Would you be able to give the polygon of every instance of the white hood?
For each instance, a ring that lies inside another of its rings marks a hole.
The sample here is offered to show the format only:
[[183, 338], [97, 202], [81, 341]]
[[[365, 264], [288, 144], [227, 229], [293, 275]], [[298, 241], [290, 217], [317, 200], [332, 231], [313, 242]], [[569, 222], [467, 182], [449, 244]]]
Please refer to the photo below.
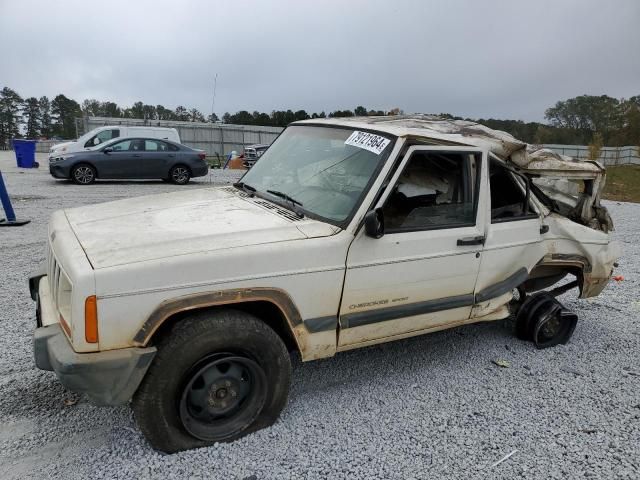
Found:
[[72, 141], [66, 141], [68, 142], [64, 142], [57, 144], [53, 145], [50, 150], [50, 153], [59, 153], [64, 149], [66, 151], [70, 149], [70, 145], [71, 146], [78, 142]]
[[293, 220], [257, 204], [263, 200], [240, 197], [233, 187], [201, 189], [140, 197], [65, 210], [68, 220], [94, 269], [109, 267], [136, 262], [161, 259], [166, 257], [276, 242], [295, 240], [332, 235], [338, 231], [337, 227], [310, 219]]

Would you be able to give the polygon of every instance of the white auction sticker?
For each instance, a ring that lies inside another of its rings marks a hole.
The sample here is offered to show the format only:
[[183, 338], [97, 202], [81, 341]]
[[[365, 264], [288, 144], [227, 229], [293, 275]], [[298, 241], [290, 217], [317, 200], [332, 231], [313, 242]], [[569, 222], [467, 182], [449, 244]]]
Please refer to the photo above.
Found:
[[384, 137], [366, 132], [354, 131], [344, 143], [347, 145], [355, 146], [372, 152], [378, 155], [383, 151], [390, 142], [390, 140]]

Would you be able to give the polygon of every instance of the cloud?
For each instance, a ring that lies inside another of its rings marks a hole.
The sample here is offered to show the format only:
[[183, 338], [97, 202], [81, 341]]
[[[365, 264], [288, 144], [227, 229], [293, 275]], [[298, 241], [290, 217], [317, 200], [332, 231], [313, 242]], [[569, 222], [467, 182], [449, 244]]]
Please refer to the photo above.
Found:
[[640, 2], [634, 0], [607, 2], [584, 0], [514, 2], [505, 0], [469, 1], [303, 1], [114, 1], [107, 2], [23, 0], [16, 2], [0, 0], [0, 44], [4, 45], [0, 84], [12, 87], [24, 96], [55, 95], [60, 92], [77, 100], [96, 98], [129, 105], [138, 100], [152, 104], [195, 106], [207, 114], [211, 110], [213, 78], [218, 73], [215, 111], [294, 109], [313, 111], [353, 108], [358, 105], [382, 110], [398, 106], [408, 112], [449, 113], [465, 116], [542, 120], [545, 109], [559, 100], [582, 94], [607, 94], [618, 98], [639, 94], [640, 69], [636, 51], [640, 45]]

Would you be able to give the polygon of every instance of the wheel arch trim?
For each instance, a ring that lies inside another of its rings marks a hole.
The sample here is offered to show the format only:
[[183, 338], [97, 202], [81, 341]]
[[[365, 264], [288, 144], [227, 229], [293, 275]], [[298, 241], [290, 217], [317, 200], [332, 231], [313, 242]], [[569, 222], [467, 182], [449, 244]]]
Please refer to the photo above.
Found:
[[173, 316], [179, 313], [211, 307], [238, 304], [259, 301], [269, 302], [279, 309], [286, 321], [300, 351], [302, 351], [302, 342], [297, 333], [301, 330], [297, 327], [303, 325], [302, 319], [298, 310], [290, 296], [282, 290], [273, 288], [244, 288], [191, 294], [163, 301], [149, 316], [135, 335], [132, 343], [137, 346], [146, 346], [160, 326]]

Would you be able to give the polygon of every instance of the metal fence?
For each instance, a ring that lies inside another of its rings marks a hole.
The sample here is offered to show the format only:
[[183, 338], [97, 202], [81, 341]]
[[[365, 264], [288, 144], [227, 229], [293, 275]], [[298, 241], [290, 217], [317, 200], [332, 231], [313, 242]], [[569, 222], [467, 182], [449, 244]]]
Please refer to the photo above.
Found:
[[64, 141], [62, 140], [38, 140], [36, 144], [36, 152], [41, 153], [48, 153], [51, 147], [56, 144], [61, 143]]
[[[182, 143], [191, 147], [204, 150], [208, 155], [223, 157], [234, 150], [240, 153], [245, 146], [256, 144], [270, 144], [283, 129], [278, 127], [170, 121], [114, 118], [106, 117], [84, 117], [76, 119], [76, 131], [78, 137], [95, 128], [108, 125], [147, 126], [156, 126], [172, 128], [176, 128], [180, 136]], [[621, 147], [603, 147], [598, 161], [607, 166], [634, 164], [640, 165], [640, 147], [634, 146], [625, 146]], [[577, 159], [584, 160], [589, 159], [589, 147], [584, 145], [545, 144], [540, 146]], [[35, 147], [37, 152], [47, 153], [52, 145], [61, 142], [52, 140], [40, 140]]]
[[[640, 147], [632, 146], [625, 146], [623, 147], [603, 147], [597, 160], [605, 166], [609, 166], [635, 164], [640, 164]], [[580, 160], [588, 160], [590, 155], [589, 146], [579, 145], [546, 144], [541, 146], [547, 148], [561, 154]]]
[[209, 155], [216, 155], [223, 156], [233, 151], [241, 153], [245, 146], [256, 144], [271, 144], [283, 129], [279, 127], [190, 122], [132, 119], [101, 117], [85, 117], [76, 119], [76, 128], [78, 136], [97, 127], [112, 125], [133, 126], [152, 126], [176, 128], [179, 134], [182, 143], [190, 147], [203, 150]]

